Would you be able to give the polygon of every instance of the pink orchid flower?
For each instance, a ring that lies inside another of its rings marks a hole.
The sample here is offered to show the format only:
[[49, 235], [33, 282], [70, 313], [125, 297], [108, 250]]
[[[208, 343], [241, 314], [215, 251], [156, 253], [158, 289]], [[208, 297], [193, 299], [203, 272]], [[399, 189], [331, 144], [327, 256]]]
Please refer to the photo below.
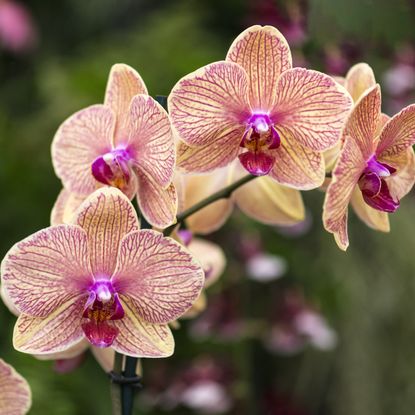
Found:
[[22, 415], [27, 414], [31, 406], [31, 390], [26, 380], [19, 374], [15, 371], [13, 367], [9, 365], [0, 358], [0, 414], [15, 415]]
[[172, 355], [174, 347], [174, 340], [167, 323], [176, 319], [188, 310], [199, 295], [203, 284], [203, 269], [180, 244], [156, 231], [140, 230], [136, 213], [128, 198], [115, 188], [106, 187], [96, 191], [82, 204], [73, 220], [73, 224], [53, 226], [35, 233], [12, 247], [2, 262], [2, 281], [4, 293], [20, 313], [14, 332], [14, 347], [21, 352], [40, 355], [63, 352], [80, 343], [85, 338], [93, 345], [100, 347], [111, 347], [116, 351], [127, 355], [140, 357], [162, 357]]
[[[415, 174], [414, 154], [412, 148], [415, 141], [415, 105], [410, 105], [388, 120], [383, 117], [381, 111], [381, 94], [379, 85], [375, 85], [361, 96], [350, 115], [345, 126], [342, 139], [343, 145], [340, 156], [332, 173], [332, 179], [327, 191], [324, 205], [323, 220], [326, 230], [334, 234], [335, 240], [341, 249], [346, 250], [349, 244], [347, 228], [348, 205], [353, 196], [354, 192], [358, 191], [366, 204], [377, 211], [391, 213], [396, 211], [399, 206], [399, 200], [408, 193], [414, 184]], [[383, 128], [379, 130], [380, 124]]]
[[335, 145], [339, 138], [341, 128], [353, 102], [345, 89], [328, 76], [322, 73], [302, 68], [292, 68], [291, 52], [285, 39], [278, 30], [270, 26], [253, 26], [239, 35], [232, 44], [225, 60], [208, 65], [182, 78], [174, 87], [169, 97], [169, 108], [173, 127], [180, 139], [190, 146], [191, 155], [180, 166], [188, 171], [205, 172], [228, 165], [237, 157], [248, 172], [254, 175], [268, 175], [281, 184], [304, 190], [315, 188], [323, 184], [325, 173], [322, 152]]
[[130, 199], [136, 195], [140, 210], [148, 221], [159, 228], [167, 227], [174, 222], [177, 209], [177, 196], [172, 181], [175, 162], [175, 150], [169, 117], [165, 110], [153, 99], [148, 95], [146, 87], [139, 74], [132, 68], [123, 64], [117, 64], [112, 67], [108, 81], [104, 104], [93, 105], [76, 113], [63, 122], [55, 135], [52, 145], [52, 159], [56, 173], [69, 192], [85, 197], [101, 186], [106, 185], [117, 187], [125, 193]]

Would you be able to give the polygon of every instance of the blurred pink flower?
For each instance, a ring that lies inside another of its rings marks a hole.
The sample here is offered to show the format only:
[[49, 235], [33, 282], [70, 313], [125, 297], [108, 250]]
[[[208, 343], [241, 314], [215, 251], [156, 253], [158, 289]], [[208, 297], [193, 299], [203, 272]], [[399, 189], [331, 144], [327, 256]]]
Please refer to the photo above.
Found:
[[4, 48], [16, 53], [24, 52], [34, 47], [37, 40], [37, 31], [32, 16], [26, 7], [19, 3], [9, 0], [2, 0], [0, 3], [0, 40]]

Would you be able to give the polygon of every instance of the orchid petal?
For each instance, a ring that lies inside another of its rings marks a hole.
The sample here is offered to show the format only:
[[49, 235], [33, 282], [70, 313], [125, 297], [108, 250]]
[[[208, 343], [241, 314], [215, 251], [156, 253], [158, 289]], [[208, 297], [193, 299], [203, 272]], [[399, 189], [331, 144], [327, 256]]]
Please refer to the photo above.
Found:
[[168, 325], [164, 325], [152, 324], [144, 321], [139, 318], [136, 313], [136, 308], [127, 297], [121, 296], [122, 304], [125, 311], [125, 315], [123, 319], [114, 321], [115, 326], [119, 329], [119, 333], [112, 346], [115, 351], [129, 356], [136, 357], [155, 358], [172, 356], [174, 349], [174, 339]]
[[137, 197], [140, 210], [149, 223], [158, 228], [163, 229], [175, 223], [178, 204], [178, 200], [176, 190], [174, 184], [171, 184], [167, 189], [163, 189], [158, 185], [149, 177], [138, 171], [138, 180], [139, 184]]
[[42, 230], [30, 236], [13, 246], [3, 260], [1, 269], [2, 279], [2, 287], [17, 309], [21, 312], [38, 317], [45, 317], [55, 310], [65, 302], [72, 300], [81, 295], [83, 290], [93, 280], [88, 261], [87, 236], [83, 230], [77, 226], [61, 225]]
[[75, 223], [83, 228], [87, 235], [88, 239], [89, 255], [92, 271], [94, 276], [105, 276], [110, 277], [115, 269], [117, 254], [120, 242], [124, 235], [139, 228], [139, 224], [135, 210], [128, 198], [118, 189], [110, 187], [106, 187], [96, 191], [84, 201], [78, 210], [74, 219]]
[[274, 151], [276, 160], [273, 168], [268, 175], [280, 184], [300, 190], [309, 190], [319, 187], [323, 183], [325, 176], [325, 171], [324, 160], [322, 154], [309, 149], [298, 144], [290, 136], [286, 135], [282, 141], [280, 147]]
[[[236, 63], [221, 61], [206, 66], [182, 78], [174, 87], [169, 97], [168, 105], [173, 127], [176, 131], [178, 136], [189, 145], [202, 146], [215, 143], [221, 137], [235, 130], [239, 130], [251, 113], [248, 103], [248, 81], [246, 72]], [[237, 141], [233, 135], [235, 147], [239, 145], [242, 134]]]
[[350, 136], [346, 136], [341, 154], [333, 171], [332, 180], [328, 188], [325, 199], [323, 210], [323, 221], [325, 229], [329, 232], [333, 233], [337, 244], [342, 250], [346, 250], [349, 244], [347, 228], [348, 205], [358, 181], [366, 165], [366, 162], [356, 141]]
[[278, 77], [285, 71], [292, 68], [292, 59], [289, 46], [283, 35], [275, 28], [271, 26], [266, 26], [262, 27], [257, 25], [249, 28], [244, 31], [235, 39], [230, 48], [227, 55], [226, 60], [239, 64], [247, 72], [250, 83], [250, 89], [249, 94], [251, 106], [255, 110], [268, 110], [274, 106], [276, 101]]
[[188, 247], [189, 250], [200, 263], [204, 272], [205, 276], [204, 288], [207, 288], [217, 281], [217, 280], [224, 271], [226, 264], [226, 258], [224, 253], [220, 246], [209, 241], [199, 238], [193, 238]]
[[6, 363], [0, 358], [0, 414], [9, 415], [24, 415], [29, 411], [32, 402], [31, 391], [27, 382], [20, 374], [16, 372], [14, 368]]
[[376, 85], [364, 93], [356, 104], [349, 117], [345, 125], [344, 136], [349, 135], [355, 140], [361, 151], [365, 159], [371, 158], [375, 150], [375, 146], [374, 141], [379, 123], [381, 122], [381, 94], [379, 85], [377, 83]]
[[233, 196], [238, 207], [247, 215], [262, 223], [273, 225], [292, 225], [302, 221], [305, 217], [305, 210], [300, 192], [296, 190], [280, 185], [268, 177], [260, 177], [244, 185], [235, 191]]
[[90, 347], [90, 343], [85, 339], [81, 339], [80, 341], [72, 346], [68, 349], [62, 352], [48, 354], [34, 355], [39, 360], [62, 360], [71, 359], [76, 357], [86, 352], [86, 350]]
[[[207, 174], [199, 175], [187, 175], [183, 176], [185, 188], [185, 201], [183, 210], [189, 208], [212, 194], [220, 190], [228, 185], [228, 168], [222, 168]], [[222, 199], [210, 204], [186, 219], [187, 228], [198, 234], [208, 234], [218, 229], [224, 224], [231, 214], [233, 207], [233, 203], [230, 198]]]
[[337, 160], [341, 150], [342, 145], [343, 144], [339, 141], [335, 146], [325, 151], [324, 151], [323, 155], [325, 166], [325, 171], [327, 172], [331, 172]]
[[394, 199], [394, 198], [390, 193], [387, 183], [382, 178], [381, 182], [381, 186], [379, 191], [376, 195], [372, 196], [366, 192], [362, 191], [363, 198], [368, 205], [374, 208], [382, 211], [391, 213], [395, 212], [398, 208], [400, 204], [399, 200]]
[[61, 305], [46, 317], [34, 317], [24, 314], [20, 315], [15, 325], [13, 337], [13, 344], [16, 350], [26, 353], [38, 355], [64, 352], [80, 342], [84, 337], [81, 326], [83, 303], [83, 299], [76, 301], [71, 300]]
[[195, 172], [199, 173], [210, 172], [215, 169], [227, 166], [235, 159], [240, 151], [239, 146], [234, 144], [243, 136], [243, 127], [242, 129], [230, 131], [225, 133], [217, 139], [214, 143], [208, 144], [198, 147], [191, 147], [180, 141], [177, 147], [177, 166], [186, 172]]
[[115, 353], [114, 349], [110, 348], [99, 348], [92, 346], [90, 349], [93, 355], [101, 367], [105, 372], [110, 372], [113, 368], [114, 359]]
[[329, 76], [319, 72], [300, 68], [294, 68], [283, 73], [278, 80], [276, 104], [270, 115], [283, 137], [289, 135], [303, 146], [315, 151], [323, 151], [334, 146], [339, 139], [341, 130], [352, 105], [351, 97], [344, 88], [337, 83]]
[[415, 103], [406, 107], [388, 121], [384, 127], [380, 135], [379, 142], [376, 152], [378, 159], [380, 159], [393, 156], [404, 151], [415, 143]]
[[382, 180], [379, 175], [373, 172], [369, 172], [364, 174], [359, 180], [358, 184], [361, 191], [364, 196], [371, 198], [379, 194], [380, 190], [381, 190]]
[[204, 276], [202, 268], [182, 246], [171, 238], [164, 237], [161, 233], [150, 230], [142, 230], [128, 234], [121, 242], [117, 268], [111, 280], [115, 289], [124, 298], [128, 296], [130, 305], [141, 320], [156, 324], [163, 324], [174, 320], [182, 315], [192, 304], [199, 295], [204, 283]]
[[347, 73], [344, 86], [350, 94], [356, 103], [362, 95], [369, 89], [373, 87], [376, 83], [375, 77], [372, 68], [368, 64], [364, 63], [358, 63], [353, 66]]
[[93, 105], [76, 113], [63, 122], [55, 135], [52, 145], [52, 159], [55, 171], [57, 175], [62, 181], [65, 187], [72, 192], [86, 195], [92, 192], [99, 186], [92, 174], [91, 166], [95, 159], [111, 150], [111, 146], [115, 125], [115, 117], [111, 109], [103, 105]]
[[126, 133], [127, 125], [128, 110], [133, 96], [140, 94], [148, 95], [148, 92], [143, 80], [136, 70], [125, 64], [116, 64], [112, 66], [109, 76], [105, 96], [105, 105], [110, 107], [116, 116], [116, 127], [114, 137], [116, 141], [123, 138], [123, 135]]
[[390, 232], [389, 218], [387, 213], [373, 208], [368, 205], [364, 200], [361, 192], [359, 188], [355, 187], [354, 191], [353, 191], [350, 203], [351, 203], [353, 209], [359, 218], [368, 226], [373, 229], [384, 232]]
[[0, 297], [4, 304], [10, 312], [11, 313], [16, 316], [17, 316], [21, 313], [20, 312], [16, 307], [12, 300], [5, 289], [4, 290], [3, 284], [1, 284], [0, 289]]
[[128, 134], [125, 138], [121, 137], [116, 144], [123, 146], [128, 144], [128, 147], [135, 155], [136, 162], [135, 167], [141, 170], [147, 175], [151, 177], [159, 185], [165, 187], [172, 182], [175, 163], [175, 150], [170, 121], [168, 115], [161, 105], [156, 102], [153, 98], [143, 95], [137, 95], [132, 100], [129, 112], [129, 119]]
[[256, 152], [246, 151], [238, 156], [239, 159], [243, 167], [251, 174], [257, 176], [263, 176], [268, 174], [273, 167], [275, 163], [275, 158], [273, 153], [260, 152]]
[[106, 348], [111, 346], [119, 332], [118, 328], [115, 327], [112, 321], [101, 321], [90, 320], [82, 323], [82, 328], [86, 337], [91, 344], [96, 347]]
[[53, 207], [51, 214], [51, 225], [53, 226], [61, 224], [67, 224], [72, 222], [74, 215], [76, 211], [85, 199], [85, 195], [79, 195], [68, 190], [63, 188], [59, 194], [57, 199]]

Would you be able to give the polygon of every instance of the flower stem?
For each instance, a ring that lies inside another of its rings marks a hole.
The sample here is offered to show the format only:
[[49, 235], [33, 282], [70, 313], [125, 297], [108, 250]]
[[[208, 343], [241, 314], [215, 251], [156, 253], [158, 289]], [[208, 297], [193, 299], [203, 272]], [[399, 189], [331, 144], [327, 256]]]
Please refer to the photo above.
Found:
[[177, 225], [183, 222], [190, 216], [207, 206], [221, 199], [229, 198], [235, 190], [259, 176], [247, 175], [237, 181], [204, 199], [177, 215], [176, 219], [176, 223], [165, 229], [163, 233], [165, 236], [169, 236], [173, 231]]

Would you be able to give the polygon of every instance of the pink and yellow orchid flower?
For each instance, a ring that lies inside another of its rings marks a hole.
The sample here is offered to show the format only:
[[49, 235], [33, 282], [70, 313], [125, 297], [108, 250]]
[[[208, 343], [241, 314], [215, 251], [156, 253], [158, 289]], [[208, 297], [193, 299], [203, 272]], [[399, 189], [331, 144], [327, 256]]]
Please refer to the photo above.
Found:
[[35, 233], [11, 248], [2, 263], [2, 276], [3, 292], [21, 314], [15, 326], [13, 341], [16, 349], [23, 352], [37, 355], [63, 352], [85, 340], [98, 347], [110, 347], [125, 355], [141, 357], [162, 357], [172, 355], [174, 348], [174, 340], [167, 324], [176, 319], [188, 310], [199, 295], [204, 281], [202, 268], [180, 244], [156, 231], [139, 229], [139, 222], [134, 209], [127, 197], [116, 188], [106, 187], [95, 191], [81, 206], [74, 217], [73, 224], [53, 226]]
[[[323, 220], [326, 230], [334, 234], [335, 240], [341, 249], [346, 250], [349, 244], [347, 228], [348, 204], [357, 192], [367, 205], [382, 213], [393, 213], [399, 206], [399, 200], [410, 191], [414, 183], [415, 175], [414, 153], [411, 146], [415, 143], [415, 105], [408, 106], [386, 122], [381, 112], [381, 94], [379, 85], [375, 85], [361, 96], [350, 115], [345, 126], [342, 139], [343, 145], [340, 156], [332, 173], [332, 180], [328, 188], [324, 205]], [[383, 125], [379, 133], [379, 127]]]
[[21, 375], [16, 372], [14, 368], [0, 359], [0, 414], [9, 415], [23, 415], [27, 414], [31, 406], [31, 390], [26, 380]]
[[325, 174], [322, 152], [334, 146], [339, 139], [341, 129], [352, 104], [351, 98], [347, 91], [330, 77], [322, 73], [301, 68], [292, 68], [291, 52], [285, 39], [278, 30], [270, 26], [253, 26], [239, 35], [232, 44], [225, 60], [208, 65], [184, 77], [174, 87], [169, 97], [169, 109], [173, 127], [179, 138], [189, 146], [187, 155], [182, 155], [179, 166], [190, 172], [208, 172], [228, 165], [237, 158], [248, 172], [254, 175], [268, 175], [279, 183], [298, 189], [306, 190], [318, 187], [323, 183]]
[[101, 186], [108, 185], [116, 187], [123, 191], [130, 199], [136, 195], [141, 212], [152, 225], [162, 228], [169, 226], [174, 222], [177, 209], [177, 196], [172, 181], [175, 162], [175, 150], [169, 117], [165, 110], [152, 98], [148, 95], [146, 87], [139, 74], [132, 68], [123, 64], [117, 64], [112, 67], [108, 81], [104, 104], [93, 105], [76, 113], [63, 122], [55, 135], [52, 145], [52, 159], [56, 173], [67, 190], [84, 198]]

